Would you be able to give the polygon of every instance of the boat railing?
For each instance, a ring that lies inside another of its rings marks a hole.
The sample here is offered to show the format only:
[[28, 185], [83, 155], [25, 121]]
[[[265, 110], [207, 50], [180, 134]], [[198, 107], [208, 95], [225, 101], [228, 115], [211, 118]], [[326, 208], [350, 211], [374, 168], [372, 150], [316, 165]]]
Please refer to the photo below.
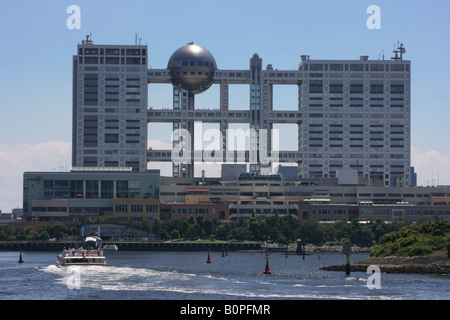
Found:
[[64, 249], [63, 252], [63, 256], [68, 257], [86, 257], [90, 256], [95, 257], [102, 257], [104, 252], [100, 249], [85, 249], [81, 248], [79, 249]]

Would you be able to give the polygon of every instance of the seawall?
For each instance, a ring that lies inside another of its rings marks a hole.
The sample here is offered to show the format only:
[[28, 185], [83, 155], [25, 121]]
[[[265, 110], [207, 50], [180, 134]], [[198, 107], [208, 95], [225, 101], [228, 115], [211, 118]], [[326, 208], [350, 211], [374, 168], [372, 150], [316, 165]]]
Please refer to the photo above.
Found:
[[[230, 251], [245, 250], [261, 250], [261, 244], [257, 242], [184, 242], [151, 242], [147, 241], [143, 242], [134, 242], [130, 241], [124, 242], [114, 242], [102, 241], [103, 245], [112, 244], [116, 244], [120, 251], [204, 251], [209, 249], [212, 251], [219, 251], [226, 250]], [[9, 241], [7, 242], [0, 242], [0, 251], [61, 251], [65, 248], [77, 248], [81, 245], [79, 241], [35, 241], [31, 242], [27, 241]]]

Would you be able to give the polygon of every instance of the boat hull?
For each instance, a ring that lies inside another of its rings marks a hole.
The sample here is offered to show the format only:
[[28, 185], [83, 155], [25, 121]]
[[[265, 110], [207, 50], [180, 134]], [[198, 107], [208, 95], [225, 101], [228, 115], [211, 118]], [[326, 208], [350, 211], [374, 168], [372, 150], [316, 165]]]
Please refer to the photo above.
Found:
[[85, 266], [91, 266], [95, 265], [104, 266], [106, 265], [105, 257], [101, 256], [91, 257], [69, 257], [61, 255], [59, 255], [56, 261], [59, 266], [78, 266], [76, 265]]

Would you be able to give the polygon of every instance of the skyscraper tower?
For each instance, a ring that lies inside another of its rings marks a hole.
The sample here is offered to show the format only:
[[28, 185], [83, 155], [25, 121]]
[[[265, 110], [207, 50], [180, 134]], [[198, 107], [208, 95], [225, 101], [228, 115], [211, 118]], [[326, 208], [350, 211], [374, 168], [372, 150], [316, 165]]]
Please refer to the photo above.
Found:
[[125, 167], [130, 168], [134, 171], [145, 171], [147, 167], [147, 121], [146, 116], [148, 103], [147, 98], [147, 75], [148, 55], [147, 46], [137, 45], [97, 45], [88, 37], [77, 46], [77, 54], [73, 58], [73, 121], [72, 144], [72, 167]]

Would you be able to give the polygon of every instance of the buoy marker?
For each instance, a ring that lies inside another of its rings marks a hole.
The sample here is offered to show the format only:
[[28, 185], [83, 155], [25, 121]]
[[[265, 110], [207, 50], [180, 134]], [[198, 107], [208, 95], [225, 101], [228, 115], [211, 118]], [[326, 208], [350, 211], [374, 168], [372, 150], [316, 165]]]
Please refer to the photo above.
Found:
[[23, 263], [24, 262], [22, 258], [22, 254], [20, 250], [20, 254], [18, 263]]
[[266, 261], [265, 272], [264, 270], [263, 274], [271, 274], [271, 272], [269, 268], [269, 266], [268, 259], [270, 258], [269, 255], [268, 251], [266, 251], [266, 258], [265, 256]]
[[210, 249], [208, 249], [208, 257], [206, 263], [211, 263], [210, 254]]

